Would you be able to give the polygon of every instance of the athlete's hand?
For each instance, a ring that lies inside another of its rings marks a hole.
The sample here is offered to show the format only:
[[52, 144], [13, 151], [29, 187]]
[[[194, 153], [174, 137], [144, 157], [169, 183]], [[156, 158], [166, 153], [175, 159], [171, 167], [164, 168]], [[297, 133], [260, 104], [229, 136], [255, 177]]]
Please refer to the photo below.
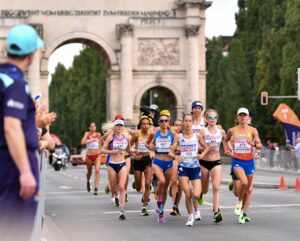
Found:
[[31, 171], [29, 171], [20, 174], [20, 180], [19, 178], [20, 184], [20, 190], [19, 194], [21, 198], [25, 200], [31, 197], [36, 194], [37, 183], [36, 182]]
[[232, 151], [230, 150], [225, 150], [224, 153], [226, 156], [230, 156], [231, 158], [232, 154]]
[[203, 159], [204, 155], [203, 157], [203, 154], [200, 154], [198, 152], [196, 158], [199, 160]]
[[247, 144], [253, 147], [255, 147], [255, 146], [254, 142], [249, 140], [248, 138], [246, 141]]

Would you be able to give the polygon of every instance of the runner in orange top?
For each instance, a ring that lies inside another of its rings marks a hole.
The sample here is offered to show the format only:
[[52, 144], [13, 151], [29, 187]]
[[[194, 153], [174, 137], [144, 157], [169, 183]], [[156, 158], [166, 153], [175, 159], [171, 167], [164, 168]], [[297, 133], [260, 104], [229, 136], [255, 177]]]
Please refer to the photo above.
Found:
[[262, 146], [257, 129], [248, 125], [249, 117], [249, 113], [248, 109], [244, 108], [240, 108], [237, 112], [238, 125], [234, 127], [229, 129], [226, 137], [224, 141], [232, 141], [232, 145], [233, 149], [231, 154], [229, 150], [224, 153], [233, 157], [232, 160], [231, 173], [233, 180], [240, 180], [240, 186], [238, 192], [239, 203], [237, 205], [235, 210], [235, 214], [239, 216], [239, 223], [243, 224], [243, 223], [251, 221], [250, 220], [246, 213], [249, 207], [252, 195], [253, 185], [253, 177], [255, 168], [254, 165], [253, 147], [260, 150]]
[[96, 132], [96, 124], [95, 122], [91, 122], [89, 128], [90, 131], [85, 133], [81, 141], [81, 145], [86, 145], [87, 150], [86, 154], [87, 168], [87, 172], [86, 176], [87, 180], [87, 191], [89, 192], [91, 191], [90, 184], [90, 180], [92, 173], [92, 167], [93, 163], [95, 164], [95, 168], [94, 189], [94, 195], [98, 195], [98, 187], [100, 176], [100, 152], [99, 141], [101, 137], [100, 133]]

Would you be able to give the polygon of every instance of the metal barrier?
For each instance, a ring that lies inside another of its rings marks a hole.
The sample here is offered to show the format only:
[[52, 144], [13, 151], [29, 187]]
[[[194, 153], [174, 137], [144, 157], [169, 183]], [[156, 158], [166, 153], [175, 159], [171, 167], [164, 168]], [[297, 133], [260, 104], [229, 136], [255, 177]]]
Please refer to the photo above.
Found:
[[285, 170], [298, 171], [300, 166], [300, 153], [294, 152], [296, 151], [278, 150], [265, 150], [261, 152], [260, 156], [255, 162], [256, 167], [261, 168], [265, 168], [280, 169]]
[[42, 240], [41, 233], [42, 235], [42, 230], [44, 218], [45, 200], [45, 188], [46, 170], [47, 152], [45, 151], [43, 152], [42, 152], [38, 160], [39, 162], [40, 177], [39, 180], [39, 190], [38, 205], [37, 210], [34, 227], [31, 241], [40, 241]]

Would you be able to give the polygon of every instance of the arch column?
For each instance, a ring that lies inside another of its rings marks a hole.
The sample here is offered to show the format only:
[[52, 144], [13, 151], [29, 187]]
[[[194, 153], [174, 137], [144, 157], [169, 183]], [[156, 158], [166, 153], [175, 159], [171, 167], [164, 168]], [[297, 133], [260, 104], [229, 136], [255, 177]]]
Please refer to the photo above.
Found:
[[133, 65], [132, 60], [132, 45], [133, 29], [133, 25], [129, 24], [121, 24], [117, 26], [117, 36], [121, 43], [121, 64], [120, 68], [121, 76], [121, 83], [120, 87], [121, 101], [120, 105], [121, 107], [121, 113], [125, 119], [130, 120], [133, 118], [133, 104], [132, 77], [133, 79], [132, 68]]
[[41, 54], [40, 50], [39, 50], [35, 52], [32, 62], [28, 69], [28, 74], [29, 86], [32, 94], [34, 95], [38, 93], [40, 93], [41, 89], [40, 82], [40, 62]]
[[188, 89], [187, 91], [188, 95], [187, 106], [187, 110], [190, 110], [192, 102], [199, 99], [199, 55], [198, 57], [199, 49], [198, 44], [199, 26], [197, 25], [187, 25], [185, 28], [188, 44], [188, 59], [187, 74], [188, 86], [187, 84]]

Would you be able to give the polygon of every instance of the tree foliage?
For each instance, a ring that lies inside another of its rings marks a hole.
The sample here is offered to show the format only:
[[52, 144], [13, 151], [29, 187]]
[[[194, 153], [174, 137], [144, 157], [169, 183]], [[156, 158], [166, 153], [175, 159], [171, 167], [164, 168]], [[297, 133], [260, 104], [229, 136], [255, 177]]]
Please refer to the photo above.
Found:
[[297, 79], [296, 72], [300, 62], [300, 53], [298, 50], [300, 46], [300, 2], [297, 0], [284, 1], [280, 0], [267, 0], [263, 1], [255, 0], [238, 0], [239, 11], [235, 14], [237, 27], [236, 31], [230, 42], [230, 49], [229, 54], [225, 56], [221, 55], [222, 45], [222, 37], [207, 40], [207, 101], [208, 107], [216, 108], [220, 114], [220, 123], [226, 128], [232, 126], [235, 114], [237, 109], [242, 106], [248, 107], [253, 118], [252, 124], [258, 128], [261, 134], [263, 141], [270, 138], [280, 142], [284, 142], [284, 136], [282, 128], [272, 116], [279, 103], [284, 102], [290, 105], [297, 114], [300, 110], [300, 105], [296, 99], [285, 99], [279, 100], [269, 99], [269, 104], [266, 106], [260, 106], [260, 95], [261, 91], [266, 91], [271, 95], [297, 95]]
[[51, 127], [51, 132], [55, 133], [69, 146], [80, 146], [80, 141], [84, 133], [87, 129], [91, 121], [95, 121], [97, 125], [98, 129], [100, 129], [101, 123], [105, 122], [106, 118], [106, 73], [107, 67], [104, 59], [97, 50], [86, 46], [74, 60], [73, 64], [70, 69], [66, 69], [63, 65], [58, 64], [52, 78], [49, 90], [50, 110], [58, 113], [58, 117], [54, 124]]

